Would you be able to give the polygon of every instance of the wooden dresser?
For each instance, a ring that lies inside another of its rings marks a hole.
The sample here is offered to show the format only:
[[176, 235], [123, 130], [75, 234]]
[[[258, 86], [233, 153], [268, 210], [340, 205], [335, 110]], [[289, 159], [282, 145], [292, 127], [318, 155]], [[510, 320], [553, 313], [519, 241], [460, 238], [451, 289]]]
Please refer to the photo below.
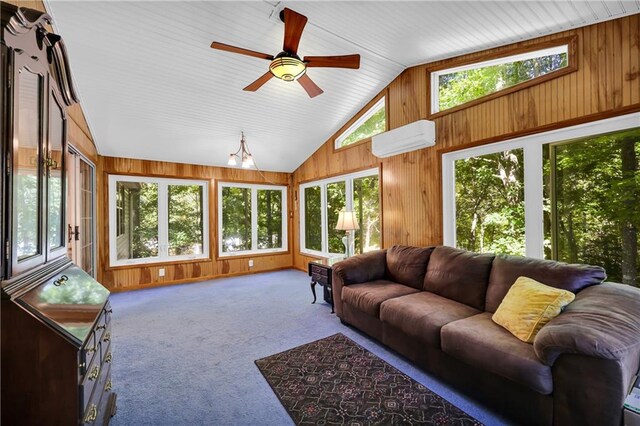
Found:
[[50, 425], [107, 424], [114, 413], [116, 396], [112, 389], [111, 368], [113, 357], [111, 315], [108, 290], [67, 258], [66, 193], [67, 108], [78, 101], [73, 87], [65, 47], [60, 36], [50, 31], [51, 17], [39, 11], [18, 7], [1, 2], [0, 75], [2, 79], [0, 102], [2, 109], [0, 176], [0, 260], [1, 396], [0, 424], [5, 425]]
[[[95, 280], [64, 257], [49, 267], [50, 271], [39, 280], [31, 281], [28, 291], [15, 291], [9, 298], [2, 301], [2, 406], [1, 423], [9, 425], [42, 425], [107, 424], [115, 411], [116, 396], [112, 389], [111, 366], [113, 359], [111, 317], [112, 312], [108, 298], [110, 293]], [[5, 292], [13, 293], [10, 284]]]

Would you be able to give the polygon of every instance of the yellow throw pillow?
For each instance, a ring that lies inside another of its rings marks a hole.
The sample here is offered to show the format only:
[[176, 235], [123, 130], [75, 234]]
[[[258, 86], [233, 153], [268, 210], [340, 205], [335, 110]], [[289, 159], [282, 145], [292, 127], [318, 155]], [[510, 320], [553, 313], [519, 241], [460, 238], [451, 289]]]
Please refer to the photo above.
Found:
[[563, 308], [575, 299], [575, 294], [569, 291], [548, 286], [530, 278], [521, 276], [514, 283], [492, 317], [493, 321], [506, 329], [519, 339], [528, 343], [532, 343], [540, 329], [553, 318], [560, 314]]

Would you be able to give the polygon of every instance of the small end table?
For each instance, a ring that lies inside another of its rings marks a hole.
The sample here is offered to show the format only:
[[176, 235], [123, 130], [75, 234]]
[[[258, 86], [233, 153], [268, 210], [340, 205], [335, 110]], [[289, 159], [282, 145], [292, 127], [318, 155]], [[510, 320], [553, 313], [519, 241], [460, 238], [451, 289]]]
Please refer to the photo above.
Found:
[[334, 313], [334, 308], [332, 290], [332, 266], [344, 258], [329, 258], [327, 259], [321, 259], [310, 261], [308, 265], [308, 274], [311, 278], [311, 282], [310, 284], [313, 296], [313, 305], [316, 301], [315, 285], [320, 284], [323, 288], [324, 301], [330, 304], [332, 309], [331, 313]]

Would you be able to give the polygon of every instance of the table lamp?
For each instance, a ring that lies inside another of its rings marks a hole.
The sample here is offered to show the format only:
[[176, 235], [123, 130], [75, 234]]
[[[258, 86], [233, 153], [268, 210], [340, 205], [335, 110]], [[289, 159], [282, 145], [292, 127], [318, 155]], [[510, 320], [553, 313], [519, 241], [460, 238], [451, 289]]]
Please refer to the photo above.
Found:
[[335, 229], [338, 230], [342, 230], [347, 231], [345, 235], [342, 239], [342, 241], [345, 246], [345, 253], [347, 258], [353, 255], [354, 249], [354, 244], [353, 231], [359, 229], [359, 225], [354, 211], [340, 211]]

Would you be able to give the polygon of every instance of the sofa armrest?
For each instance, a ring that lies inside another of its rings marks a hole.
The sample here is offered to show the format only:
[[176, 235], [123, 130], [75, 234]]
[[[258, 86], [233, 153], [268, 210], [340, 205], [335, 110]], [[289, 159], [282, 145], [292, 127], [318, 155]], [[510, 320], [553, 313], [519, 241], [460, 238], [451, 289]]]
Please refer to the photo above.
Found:
[[332, 289], [332, 293], [335, 311], [338, 317], [342, 318], [342, 298], [341, 300], [342, 287], [350, 284], [363, 283], [384, 278], [386, 271], [386, 254], [387, 250], [383, 249], [354, 256], [340, 262], [333, 266]]
[[635, 358], [636, 368], [640, 353], [640, 289], [627, 285], [612, 283], [602, 283], [585, 289], [578, 293], [575, 300], [567, 306], [566, 310], [541, 329], [534, 341], [534, 350], [539, 359], [551, 367], [561, 354], [579, 354], [602, 359], [623, 361], [629, 357]]
[[640, 366], [640, 289], [620, 284], [604, 283], [586, 288], [578, 293], [575, 300], [567, 306], [565, 311], [542, 328], [534, 340], [534, 352], [543, 363], [552, 366], [554, 389], [554, 424], [574, 424], [617, 425], [621, 423], [621, 407], [629, 388], [631, 379]]

